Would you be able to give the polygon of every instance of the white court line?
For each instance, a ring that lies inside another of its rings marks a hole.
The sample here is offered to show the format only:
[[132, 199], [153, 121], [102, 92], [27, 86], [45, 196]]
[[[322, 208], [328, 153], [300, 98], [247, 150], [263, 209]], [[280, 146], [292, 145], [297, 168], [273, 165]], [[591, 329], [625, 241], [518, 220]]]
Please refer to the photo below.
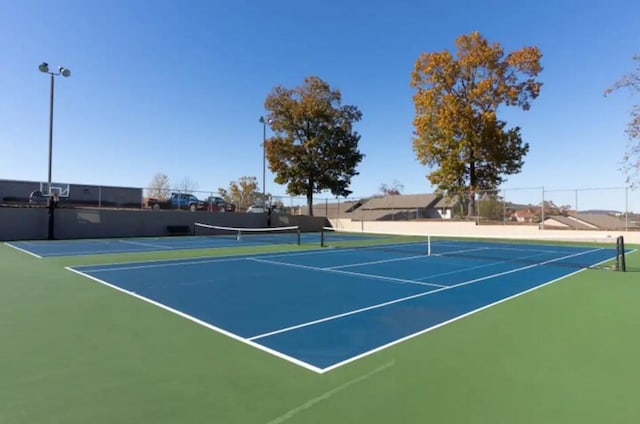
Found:
[[138, 245], [136, 246], [152, 247], [164, 249], [171, 249], [173, 248], [162, 245], [155, 244], [151, 243], [139, 242], [128, 240], [119, 239], [118, 241], [125, 244]]
[[4, 244], [21, 252], [35, 257], [39, 259], [42, 259], [42, 256], [36, 254], [25, 249], [19, 247], [7, 242], [4, 243]]
[[418, 255], [414, 256], [399, 258], [390, 259], [374, 261], [357, 263], [349, 264], [345, 265], [333, 266], [324, 268], [322, 269], [329, 270], [333, 270], [345, 268], [352, 267], [377, 264], [393, 262], [410, 260], [420, 258], [426, 258], [426, 255]]
[[[483, 243], [479, 242], [463, 242], [459, 243], [453, 242], [440, 241], [434, 240], [436, 241], [432, 241], [432, 245], [446, 246], [457, 247], [463, 247], [461, 245], [485, 244], [478, 248], [488, 249], [505, 250], [524, 251], [533, 251], [551, 253], [560, 253], [560, 252], [553, 250], [534, 249], [530, 247], [554, 247], [549, 245], [529, 244], [524, 244], [523, 247], [513, 247], [515, 243], [505, 243], [487, 242]], [[570, 247], [576, 247], [575, 245]]]
[[[444, 272], [435, 274], [431, 274], [425, 277], [418, 278], [417, 280], [429, 279], [432, 278], [439, 277], [456, 274], [479, 269], [490, 267], [507, 263], [513, 263], [513, 260], [504, 260], [506, 261], [493, 262], [486, 264], [469, 267], [459, 269], [452, 271]], [[520, 259], [527, 259], [546, 254], [549, 254], [545, 252], [546, 253], [539, 253], [535, 255], [531, 255], [519, 258]], [[449, 263], [454, 263], [452, 262], [446, 262]]]
[[186, 259], [169, 259], [165, 258], [161, 259], [144, 260], [129, 262], [129, 265], [121, 266], [122, 262], [118, 262], [109, 264], [80, 265], [75, 268], [86, 268], [94, 266], [109, 266], [109, 268], [90, 270], [90, 272], [101, 272], [149, 268], [154, 268], [158, 267], [188, 265], [200, 263], [206, 263], [225, 262], [231, 260], [242, 260], [253, 257], [270, 258], [288, 257], [310, 255], [326, 254], [342, 252], [348, 249], [340, 249], [339, 251], [322, 248], [323, 249], [295, 250], [287, 251], [276, 253], [257, 253], [241, 255], [237, 254], [210, 259], [213, 255], [202, 256]]
[[463, 253], [478, 251], [484, 250], [488, 250], [490, 248], [484, 247], [482, 248], [477, 248], [460, 250], [451, 252], [437, 253], [432, 253], [431, 256], [436, 256], [441, 257]]
[[[540, 249], [535, 249], [528, 247], [505, 247], [514, 245], [515, 244], [506, 242], [504, 243], [495, 243], [495, 244], [483, 247], [483, 249], [505, 250], [514, 251], [530, 252], [551, 253], [557, 254], [560, 253], [568, 253], [565, 251], [554, 250]], [[436, 241], [432, 241], [432, 244], [449, 246], [458, 247], [461, 243], [442, 242]], [[525, 244], [522, 246], [547, 247], [554, 247], [551, 245], [547, 245], [533, 244]], [[565, 247], [575, 248], [586, 247], [584, 246], [575, 246], [569, 245]]]
[[[103, 249], [98, 250], [88, 250], [66, 251], [59, 253], [48, 255], [46, 256], [79, 256], [97, 254], [124, 253], [148, 253], [150, 250], [140, 250], [142, 249], [134, 250], [110, 249], [111, 250]], [[156, 247], [162, 247], [162, 249], [179, 250], [187, 250], [192, 248], [190, 247], [177, 246], [171, 247], [157, 245], [138, 243], [130, 241], [118, 240], [113, 240], [108, 243], [113, 243], [120, 242], [132, 244], [139, 244], [147, 247], [151, 246]], [[194, 247], [194, 249], [207, 249], [229, 247], [234, 247], [230, 245], [219, 245], [213, 246]]]
[[135, 251], [129, 250], [130, 251], [120, 249], [112, 250], [106, 250], [102, 249], [100, 250], [88, 250], [68, 251], [64, 251], [59, 253], [47, 254], [46, 257], [74, 256], [84, 256], [98, 254], [125, 253], [143, 253], [148, 251], [137, 250], [133, 250]]
[[289, 411], [277, 418], [268, 422], [267, 424], [281, 424], [292, 418], [299, 413], [308, 409], [320, 402], [328, 399], [335, 394], [348, 388], [348, 387], [360, 382], [368, 379], [394, 365], [396, 360], [393, 360], [365, 374], [344, 383], [326, 392], [321, 395], [307, 401], [301, 405]]
[[261, 345], [218, 327], [208, 323], [190, 315], [148, 298], [110, 283], [77, 270], [71, 267], [65, 267], [67, 270], [97, 282], [113, 289], [131, 296], [182, 317], [202, 326], [263, 351], [317, 373], [321, 373], [322, 369], [277, 351]]
[[[206, 264], [221, 262], [240, 261], [248, 258], [244, 256], [239, 256], [221, 257], [214, 259], [206, 259], [211, 256], [206, 256], [199, 259], [197, 258], [190, 260], [161, 259], [157, 260], [158, 263], [151, 263], [144, 265], [136, 265], [116, 267], [91, 269], [86, 271], [91, 273], [98, 272], [105, 272], [127, 270], [131, 270], [151, 268], [165, 267], [189, 265]], [[80, 268], [85, 269], [92, 266], [98, 266], [96, 265], [82, 265], [75, 268]], [[163, 262], [170, 262], [168, 263], [161, 263]], [[147, 260], [142, 263], [148, 262]]]
[[266, 259], [254, 258], [249, 257], [245, 260], [249, 260], [264, 263], [275, 265], [290, 267], [306, 269], [315, 271], [319, 271], [331, 273], [335, 273], [356, 276], [401, 283], [407, 283], [435, 287], [449, 287], [442, 285], [433, 283], [429, 283], [412, 280], [381, 276], [373, 274], [369, 274], [346, 271], [329, 268], [323, 268], [282, 262], [265, 260]]
[[377, 304], [362, 308], [312, 321], [307, 322], [254, 336], [247, 338], [251, 341], [290, 331], [315, 325], [321, 323], [338, 319], [375, 309], [376, 309], [437, 293], [502, 276], [525, 270], [577, 256], [597, 251], [602, 249], [594, 249], [594, 250], [583, 252], [530, 265], [470, 280], [450, 286], [446, 286], [436, 289]]
[[[476, 251], [489, 250], [500, 250], [522, 252], [528, 252], [532, 253], [536, 252], [539, 254], [561, 254], [568, 253], [565, 251], [550, 250], [532, 249], [527, 249], [499, 247], [491, 246], [493, 247], [483, 247], [471, 249], [467, 249], [449, 252], [437, 253], [432, 253], [431, 257], [432, 256], [438, 256], [443, 257], [451, 255], [455, 255], [460, 253], [464, 253]], [[524, 258], [529, 257], [528, 255]]]

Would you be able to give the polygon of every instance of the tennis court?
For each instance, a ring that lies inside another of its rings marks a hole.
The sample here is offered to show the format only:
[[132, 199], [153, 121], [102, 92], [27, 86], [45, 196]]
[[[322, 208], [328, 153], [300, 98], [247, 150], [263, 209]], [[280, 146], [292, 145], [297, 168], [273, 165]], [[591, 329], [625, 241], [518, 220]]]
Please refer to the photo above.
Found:
[[[162, 249], [125, 243], [138, 250], [114, 253], [111, 245], [101, 251], [98, 239], [0, 244], [0, 264], [4, 272], [0, 300], [3, 328], [0, 363], [4, 364], [0, 386], [0, 422], [223, 422], [227, 423], [390, 422], [577, 422], [628, 421], [640, 414], [633, 401], [639, 370], [631, 366], [640, 352], [636, 336], [639, 258], [634, 245], [625, 249], [632, 272], [611, 272], [618, 250], [614, 240], [555, 243], [540, 241], [465, 239], [323, 232], [300, 234], [301, 245], [282, 234], [268, 242], [266, 238], [202, 236], [108, 240], [113, 243], [140, 241], [169, 247]], [[185, 247], [206, 242], [209, 250]]]
[[585, 247], [531, 244], [518, 244], [463, 241], [435, 242], [431, 256], [426, 255], [428, 247], [425, 242], [390, 243], [353, 248], [313, 250], [301, 252], [202, 259], [75, 267], [70, 270], [171, 311], [241, 341], [317, 372], [324, 372], [463, 316], [563, 277], [581, 268], [586, 268], [615, 258], [615, 250], [610, 247]]

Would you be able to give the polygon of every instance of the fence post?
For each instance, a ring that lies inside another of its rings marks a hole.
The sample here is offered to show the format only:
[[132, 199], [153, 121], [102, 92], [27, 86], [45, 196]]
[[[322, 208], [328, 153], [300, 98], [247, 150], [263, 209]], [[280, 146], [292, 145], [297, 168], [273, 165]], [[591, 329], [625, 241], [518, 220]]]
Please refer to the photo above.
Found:
[[100, 209], [102, 205], [101, 204], [101, 186], [99, 186], [98, 189], [98, 206]]
[[628, 187], [625, 187], [625, 231], [629, 231], [629, 216], [628, 197]]
[[579, 211], [578, 202], [578, 189], [576, 189], [575, 192], [575, 219], [576, 217], [575, 224], [575, 229], [577, 230], [579, 229], [578, 224], [578, 219], [577, 221], [578, 215], [578, 209]]
[[544, 222], [545, 216], [544, 212], [545, 202], [545, 194], [544, 185], [542, 188], [542, 194], [541, 221], [541, 225], [540, 227], [543, 231], [544, 229]]
[[[383, 198], [386, 197], [390, 197], [391, 207], [391, 221], [394, 221], [395, 219], [394, 200], [395, 200], [394, 195], [391, 195], [383, 194]], [[378, 219], [380, 219], [379, 217]]]
[[506, 206], [506, 202], [507, 190], [505, 189], [503, 189], [503, 196], [502, 200], [503, 210], [503, 215], [502, 217], [503, 225], [506, 225], [507, 219]]

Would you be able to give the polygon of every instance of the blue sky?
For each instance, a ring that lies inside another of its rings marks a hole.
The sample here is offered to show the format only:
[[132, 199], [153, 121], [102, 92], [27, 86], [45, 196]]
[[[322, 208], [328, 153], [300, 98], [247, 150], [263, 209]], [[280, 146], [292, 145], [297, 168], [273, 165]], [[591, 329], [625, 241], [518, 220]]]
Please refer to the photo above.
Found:
[[[357, 105], [364, 114], [356, 129], [362, 135], [360, 150], [366, 155], [351, 186], [354, 196], [374, 195], [381, 184], [402, 183], [405, 193], [431, 192], [426, 176], [429, 170], [418, 163], [411, 148], [413, 109], [409, 76], [419, 53], [454, 48], [455, 37], [478, 30], [490, 41], [498, 41], [508, 51], [535, 44], [543, 52], [542, 92], [529, 111], [507, 110], [502, 117], [511, 125], [521, 125], [523, 138], [532, 145], [521, 174], [509, 177], [504, 187], [541, 187], [561, 189], [623, 187], [626, 179], [618, 167], [626, 146], [625, 128], [632, 103], [639, 101], [623, 91], [605, 99], [603, 90], [634, 67], [632, 56], [640, 52], [640, 1], [589, 1], [568, 0], [527, 2], [503, 1], [335, 1], [310, 2], [289, 0], [179, 1], [160, 0], [50, 1], [26, 0], [0, 3], [0, 41], [3, 60], [0, 84], [0, 179], [47, 180], [49, 79], [36, 68], [43, 61], [71, 69], [71, 78], [56, 78], [53, 181], [104, 185], [147, 186], [156, 172], [166, 173], [175, 184], [187, 178], [197, 183], [198, 190], [215, 191], [241, 176], [255, 176], [262, 181], [262, 125], [258, 122], [265, 98], [274, 85], [297, 86], [309, 75], [317, 75], [342, 92], [344, 103]], [[267, 171], [267, 192], [284, 196], [286, 187], [276, 185]], [[640, 209], [639, 191], [629, 193], [631, 208]], [[618, 208], [625, 196], [615, 193]], [[558, 197], [575, 198], [572, 190]]]

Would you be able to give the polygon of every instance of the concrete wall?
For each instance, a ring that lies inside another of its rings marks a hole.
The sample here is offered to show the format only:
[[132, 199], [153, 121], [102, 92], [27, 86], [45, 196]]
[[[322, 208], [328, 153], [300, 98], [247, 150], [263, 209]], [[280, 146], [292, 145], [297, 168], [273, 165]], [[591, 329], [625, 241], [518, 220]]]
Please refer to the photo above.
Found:
[[[61, 209], [56, 209], [55, 237], [60, 239], [81, 238], [168, 236], [167, 225], [191, 225], [196, 222], [235, 227], [267, 227], [267, 214], [235, 213], [219, 213], [172, 211], [97, 209]], [[302, 231], [318, 231], [322, 226], [331, 224], [337, 228], [354, 231], [389, 233], [431, 234], [497, 237], [527, 238], [534, 239], [538, 238], [579, 239], [592, 240], [616, 237], [623, 234], [627, 243], [640, 244], [640, 231], [541, 230], [535, 225], [476, 225], [472, 222], [417, 221], [413, 222], [330, 220], [320, 217], [281, 215], [272, 215], [272, 226], [285, 226], [296, 225], [301, 227]], [[44, 208], [22, 208], [0, 207], [0, 240], [25, 240], [46, 239], [48, 232], [48, 210]]]
[[9, 207], [5, 208], [0, 208], [0, 240], [25, 240], [42, 239], [47, 237], [48, 223], [48, 214], [46, 208], [14, 208]]
[[167, 227], [182, 225], [191, 226], [196, 222], [214, 225], [241, 227], [266, 227], [266, 216], [261, 214], [217, 213], [177, 211], [155, 211], [149, 210], [133, 211], [106, 209], [57, 209], [56, 214], [55, 237], [60, 239], [81, 238], [128, 237], [161, 236], [168, 235]]
[[[163, 210], [128, 210], [77, 208], [56, 208], [55, 213], [55, 238], [61, 239], [124, 237], [169, 236], [167, 226], [191, 226], [196, 222], [233, 227], [267, 227], [268, 216], [264, 214], [240, 213], [216, 213]], [[48, 235], [48, 208], [34, 208], [0, 207], [0, 240], [29, 240], [46, 239]], [[324, 225], [328, 225], [328, 221], [321, 217], [272, 215], [272, 226], [286, 226], [295, 225], [300, 226], [302, 231], [318, 231]]]
[[477, 225], [472, 222], [430, 222], [426, 221], [410, 222], [370, 221], [331, 220], [333, 226], [337, 228], [352, 231], [358, 231], [384, 233], [400, 233], [424, 235], [448, 235], [497, 237], [514, 238], [544, 239], [555, 238], [562, 240], [572, 239], [577, 240], [597, 240], [609, 238], [615, 239], [618, 235], [623, 235], [626, 243], [640, 244], [640, 231], [603, 231], [581, 230], [540, 230], [537, 225]]

